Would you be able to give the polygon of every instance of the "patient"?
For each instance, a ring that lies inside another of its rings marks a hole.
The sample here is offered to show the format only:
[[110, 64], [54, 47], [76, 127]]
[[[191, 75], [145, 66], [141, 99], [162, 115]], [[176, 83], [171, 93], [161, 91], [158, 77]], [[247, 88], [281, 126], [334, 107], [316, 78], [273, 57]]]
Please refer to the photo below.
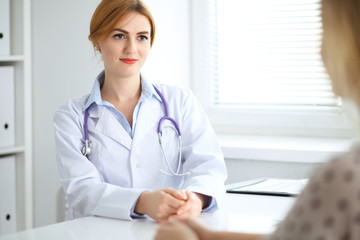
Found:
[[[318, 240], [333, 239], [360, 239], [360, 144], [352, 148], [349, 152], [332, 160], [317, 170], [285, 219], [278, 227], [274, 233], [268, 236], [252, 234], [213, 231], [202, 226], [192, 219], [186, 219], [171, 221], [160, 226], [156, 236], [156, 240], [169, 239], [249, 239], [269, 239], [273, 240], [290, 239]], [[360, 0], [322, 0], [322, 14], [323, 30], [322, 57], [332, 82], [334, 93], [344, 98], [351, 99], [360, 107]]]

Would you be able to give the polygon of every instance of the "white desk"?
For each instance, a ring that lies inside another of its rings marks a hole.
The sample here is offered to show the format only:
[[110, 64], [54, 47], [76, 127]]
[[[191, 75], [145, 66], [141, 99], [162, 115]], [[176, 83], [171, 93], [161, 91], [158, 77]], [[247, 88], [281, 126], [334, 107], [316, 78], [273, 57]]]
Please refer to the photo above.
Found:
[[[294, 202], [294, 198], [239, 194], [227, 194], [224, 201], [223, 208], [214, 213], [201, 215], [201, 220], [205, 222], [207, 226], [217, 229], [244, 232], [249, 232], [268, 233], [274, 230], [277, 223], [285, 217], [286, 213]], [[26, 239], [47, 240], [49, 239], [54, 240], [80, 240], [117, 239], [142, 240], [153, 239], [155, 233], [158, 226], [158, 224], [149, 219], [144, 220], [126, 221], [96, 217], [88, 217], [46, 226], [0, 237], [0, 240], [22, 240]]]

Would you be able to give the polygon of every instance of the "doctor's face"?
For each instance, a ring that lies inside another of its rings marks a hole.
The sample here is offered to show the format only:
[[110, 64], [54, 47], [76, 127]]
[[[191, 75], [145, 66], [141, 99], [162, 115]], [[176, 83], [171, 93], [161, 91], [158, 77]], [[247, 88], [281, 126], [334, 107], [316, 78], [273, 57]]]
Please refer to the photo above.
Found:
[[99, 42], [99, 47], [105, 67], [105, 71], [108, 76], [119, 77], [124, 78], [128, 77], [139, 76], [139, 72], [145, 61], [151, 48], [150, 43], [150, 34], [151, 28], [150, 23], [147, 17], [136, 12], [132, 12], [119, 19], [109, 36]]

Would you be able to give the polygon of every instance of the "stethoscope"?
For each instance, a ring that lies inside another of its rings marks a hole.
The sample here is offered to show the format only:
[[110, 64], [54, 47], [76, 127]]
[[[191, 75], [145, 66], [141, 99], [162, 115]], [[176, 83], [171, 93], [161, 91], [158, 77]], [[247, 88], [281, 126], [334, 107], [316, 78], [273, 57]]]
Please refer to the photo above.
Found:
[[[182, 152], [181, 149], [182, 149], [181, 132], [179, 127], [175, 120], [168, 115], [168, 111], [167, 104], [163, 96], [159, 90], [154, 86], [153, 86], [155, 90], [158, 94], [163, 102], [165, 114], [158, 122], [157, 131], [163, 157], [170, 172], [167, 172], [160, 168], [160, 172], [169, 176], [182, 176], [189, 175], [191, 172], [181, 173], [180, 174]], [[165, 126], [174, 130], [178, 137], [178, 145], [179, 149], [178, 164], [176, 171], [173, 170], [166, 156], [162, 140], [162, 131], [161, 124], [166, 120], [171, 122], [173, 126]], [[85, 156], [93, 152], [93, 147], [91, 141], [89, 140], [88, 127], [88, 119], [89, 113], [88, 113], [90, 106], [85, 110], [84, 119], [84, 144], [81, 150], [82, 154]]]

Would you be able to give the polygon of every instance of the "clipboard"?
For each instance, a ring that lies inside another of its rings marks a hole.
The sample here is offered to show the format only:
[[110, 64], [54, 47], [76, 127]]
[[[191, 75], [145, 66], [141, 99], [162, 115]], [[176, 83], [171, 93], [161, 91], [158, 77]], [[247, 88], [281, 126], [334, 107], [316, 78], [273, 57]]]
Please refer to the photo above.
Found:
[[258, 178], [260, 179], [255, 179], [247, 181], [231, 184], [226, 186], [227, 193], [250, 194], [261, 195], [280, 196], [287, 197], [294, 197], [298, 196], [306, 185], [309, 179], [287, 179], [265, 178]]

